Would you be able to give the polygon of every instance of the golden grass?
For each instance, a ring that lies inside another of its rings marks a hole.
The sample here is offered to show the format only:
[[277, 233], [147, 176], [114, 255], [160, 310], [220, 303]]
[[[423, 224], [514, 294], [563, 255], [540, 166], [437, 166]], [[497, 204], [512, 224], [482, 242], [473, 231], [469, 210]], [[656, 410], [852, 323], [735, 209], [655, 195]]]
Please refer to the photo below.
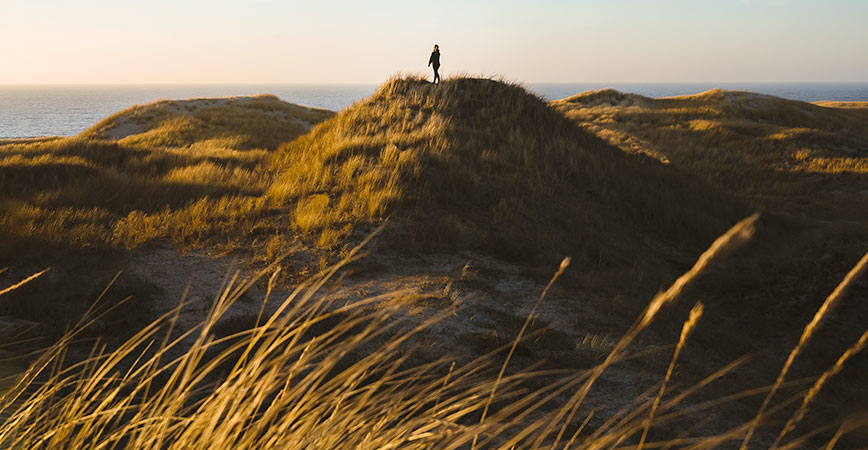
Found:
[[[200, 150], [189, 154], [174, 150], [135, 150], [116, 144], [73, 138], [45, 144], [3, 147], [0, 151], [0, 184], [10, 205], [1, 220], [7, 233], [61, 243], [78, 242], [82, 245], [115, 245], [127, 241], [126, 235], [115, 233], [115, 229], [126, 221], [144, 215], [164, 222], [174, 215], [188, 216], [202, 212], [202, 203], [238, 206], [238, 210], [210, 210], [208, 216], [226, 220], [249, 209], [240, 206], [253, 204], [256, 195], [261, 194], [267, 181], [252, 174], [257, 162], [247, 157], [237, 159], [221, 150], [218, 157]], [[146, 236], [145, 240], [165, 236], [158, 234]]]
[[[255, 280], [233, 280], [219, 296], [206, 320], [193, 329], [173, 333], [178, 310], [166, 314], [111, 351], [97, 344], [86, 360], [64, 364], [64, 354], [80, 332], [105, 312], [93, 309], [82, 323], [40, 356], [0, 399], [0, 445], [5, 448], [150, 449], [391, 449], [456, 449], [471, 446], [496, 449], [623, 448], [716, 448], [742, 438], [750, 423], [718, 435], [686, 435], [667, 440], [636, 444], [649, 426], [660, 426], [688, 414], [698, 415], [720, 403], [698, 405], [678, 410], [678, 406], [693, 392], [732, 369], [731, 364], [697, 386], [689, 387], [666, 401], [639, 398], [627, 408], [608, 416], [591, 432], [583, 433], [593, 412], [576, 416], [575, 407], [607, 367], [626, 356], [623, 352], [638, 333], [634, 327], [602, 364], [588, 371], [564, 374], [550, 382], [553, 373], [528, 370], [495, 377], [490, 361], [498, 352], [472, 362], [456, 363], [447, 359], [410, 364], [412, 351], [407, 349], [414, 335], [440, 319], [435, 318], [417, 327], [407, 325], [394, 310], [366, 308], [384, 298], [373, 298], [346, 305], [333, 305], [321, 290], [355, 254], [355, 249], [343, 262], [304, 284], [285, 299], [273, 316], [261, 316], [254, 327], [223, 337], [214, 337], [216, 322]], [[675, 357], [700, 314], [695, 311], [684, 328]], [[859, 425], [856, 421], [840, 426], [829, 445]], [[527, 391], [527, 382], [540, 376], [549, 380], [544, 387]], [[552, 408], [551, 402], [575, 390], [571, 402]], [[575, 430], [565, 446], [558, 445], [568, 425]], [[273, 273], [265, 297], [269, 298], [277, 270], [267, 269], [258, 276]], [[482, 421], [478, 418], [497, 393], [496, 404]], [[635, 322], [642, 329], [653, 318], [643, 313]], [[727, 236], [740, 236], [746, 225], [738, 224]], [[719, 256], [726, 246], [717, 245], [705, 253]], [[667, 292], [681, 291], [685, 283], [676, 283]], [[807, 437], [800, 437], [786, 446], [802, 445]], [[660, 311], [651, 302], [646, 311]], [[741, 395], [763, 393], [761, 388]], [[647, 416], [658, 412], [652, 423]]]
[[[41, 271], [29, 276], [21, 281], [1, 290], [0, 291], [0, 295], [7, 294], [29, 283], [43, 275], [51, 269], [45, 269]], [[0, 274], [6, 270], [5, 268], [2, 270], [0, 270]]]
[[796, 358], [816, 331], [819, 325], [824, 318], [844, 295], [851, 285], [868, 267], [868, 253], [866, 253], [854, 267], [849, 271], [845, 277], [819, 308], [812, 319], [805, 327], [797, 344], [791, 351], [772, 388], [763, 401], [747, 433], [741, 446], [742, 450], [746, 449], [756, 427], [763, 416], [765, 410], [790, 370]]
[[868, 330], [859, 339], [859, 340], [844, 352], [838, 359], [833, 366], [821, 375], [804, 396], [802, 403], [792, 417], [788, 420], [771, 446], [772, 449], [776, 448], [782, 441], [787, 434], [793, 430], [797, 423], [803, 419], [808, 410], [810, 405], [817, 397], [819, 392], [830, 378], [841, 372], [848, 360], [863, 350], [868, 342]]
[[[258, 236], [250, 236], [254, 220], [269, 213], [260, 198], [270, 184], [272, 173], [266, 168], [270, 153], [277, 145], [305, 133], [308, 127], [334, 114], [284, 103], [271, 95], [249, 98], [201, 99], [182, 101], [164, 101], [136, 107], [117, 113], [76, 137], [3, 142], [0, 146], [0, 190], [4, 195], [4, 212], [0, 216], [0, 229], [7, 235], [81, 247], [102, 246], [131, 248], [156, 239], [169, 240], [183, 248], [207, 246], [224, 251], [251, 244]], [[128, 135], [118, 137], [118, 129]]]
[[253, 97], [237, 97], [213, 99], [167, 100], [145, 105], [137, 106], [119, 112], [109, 117], [82, 133], [83, 138], [114, 139], [131, 146], [158, 147], [186, 147], [193, 143], [206, 141], [219, 142], [222, 146], [244, 150], [258, 148], [273, 149], [284, 142], [291, 140], [306, 132], [307, 128], [333, 115], [330, 111], [308, 108], [283, 102], [270, 94]]
[[551, 103], [554, 107], [585, 128], [628, 152], [646, 154], [700, 176], [716, 187], [751, 199], [759, 207], [815, 214], [856, 214], [859, 193], [868, 190], [868, 133], [864, 124], [868, 116], [863, 110], [832, 108], [745, 92], [715, 90], [693, 96], [654, 99], [606, 90], [581, 94]]
[[645, 254], [635, 259], [655, 258], [661, 249], [671, 249], [673, 261], [700, 248], [744, 210], [738, 203], [717, 195], [694, 180], [653, 162], [628, 156], [574, 125], [540, 99], [517, 85], [486, 79], [454, 78], [434, 87], [418, 78], [391, 79], [374, 94], [301, 135], [297, 122], [324, 120], [329, 114], [282, 103], [269, 97], [164, 101], [119, 112], [75, 138], [0, 145], [0, 188], [8, 200], [0, 225], [4, 234], [62, 244], [132, 248], [151, 241], [168, 241], [182, 249], [205, 248], [222, 252], [248, 248], [260, 259], [282, 253], [299, 239], [328, 252], [344, 250], [359, 238], [353, 231], [378, 224], [390, 217], [394, 226], [387, 232], [395, 247], [428, 250], [479, 249], [514, 258], [575, 256], [577, 262], [601, 268], [624, 266], [624, 249]]
[[[353, 233], [392, 217], [387, 244], [399, 249], [453, 250], [479, 249], [532, 261], [534, 256], [573, 254], [579, 269], [621, 268], [632, 281], [654, 271], [666, 272], [665, 264], [680, 265], [745, 208], [713, 192], [680, 171], [639, 156], [627, 156], [589, 133], [587, 129], [629, 151], [653, 155], [755, 198], [788, 192], [774, 175], [785, 174], [854, 177], [858, 188], [864, 159], [842, 154], [863, 144], [849, 111], [827, 111], [739, 94], [715, 92], [689, 98], [655, 100], [609, 92], [553, 104], [584, 125], [584, 131], [519, 86], [488, 80], [457, 78], [436, 87], [413, 78], [391, 80], [376, 93], [298, 138], [291, 107], [271, 107], [272, 100], [162, 102], [111, 117], [79, 137], [3, 143], [0, 147], [0, 230], [6, 235], [79, 247], [102, 246], [133, 248], [155, 240], [167, 240], [182, 248], [243, 249], [268, 260], [281, 256], [299, 236], [321, 247], [338, 248], [358, 238]], [[603, 370], [625, 357], [630, 342], [708, 266], [751, 234], [755, 217], [739, 225], [698, 260], [695, 266], [653, 301], [600, 366], [567, 378], [527, 397], [520, 389], [535, 374], [506, 375], [508, 355], [499, 376], [476, 365], [451, 367], [451, 361], [406, 368], [403, 333], [384, 339], [378, 327], [399, 327], [387, 310], [371, 314], [363, 304], [347, 307], [352, 316], [309, 346], [309, 329], [334, 317], [321, 310], [328, 303], [300, 290], [284, 308], [295, 313], [261, 320], [254, 329], [211, 341], [207, 330], [182, 358], [164, 361], [181, 344], [168, 338], [171, 315], [152, 325], [115, 352], [95, 351], [94, 358], [67, 370], [58, 361], [69, 338], [49, 352], [18, 392], [32, 409], [18, 410], [15, 402], [3, 403], [19, 422], [4, 422], [0, 440], [23, 448], [56, 445], [202, 448], [237, 447], [466, 447], [521, 448], [559, 443], [598, 448], [642, 441], [646, 448], [676, 445], [703, 447], [744, 439], [752, 423], [722, 436], [661, 443], [639, 438], [647, 429], [679, 416], [674, 402], [663, 401], [668, 375], [654, 402], [638, 398], [636, 408], [608, 418], [590, 436], [581, 433], [591, 416], [578, 409]], [[228, 293], [199, 331], [213, 329], [223, 306], [241, 293]], [[373, 347], [385, 349], [369, 360], [347, 361], [346, 355]], [[789, 361], [765, 406], [784, 382]], [[566, 401], [552, 413], [546, 409], [554, 399]], [[756, 415], [769, 418], [773, 405]], [[347, 429], [347, 438], [330, 432]], [[113, 137], [121, 129], [136, 133]], [[676, 143], [671, 149], [654, 143]]]
[[856, 108], [860, 109], [864, 108], [868, 108], [868, 102], [860, 101], [819, 101], [813, 103], [817, 105], [830, 108]]
[[[509, 256], [568, 252], [584, 262], [618, 258], [604, 253], [613, 246], [626, 245], [638, 234], [655, 235], [682, 248], [689, 240], [695, 246], [721, 231], [739, 206], [708, 191], [690, 179], [652, 162], [628, 157], [588, 133], [578, 129], [542, 101], [519, 86], [487, 79], [453, 78], [434, 86], [419, 78], [393, 78], [371, 96], [316, 127], [311, 132], [279, 148], [272, 165], [277, 176], [265, 195], [275, 208], [291, 207], [299, 229], [334, 233], [348, 225], [375, 224], [389, 216], [395, 225], [389, 236], [407, 247], [447, 251], [455, 249], [485, 249]], [[713, 213], [704, 207], [711, 198], [720, 205]], [[563, 224], [572, 232], [562, 233], [554, 224]], [[623, 223], [623, 229], [613, 230], [608, 224]], [[540, 227], [551, 228], [552, 232], [540, 232]]]
[[638, 449], [642, 449], [646, 440], [653, 419], [665, 392], [667, 386], [670, 381], [680, 354], [686, 344], [687, 339], [690, 334], [695, 328], [703, 312], [703, 307], [701, 303], [697, 303], [691, 311], [688, 319], [684, 324], [676, 347], [660, 388], [652, 404], [638, 444]]

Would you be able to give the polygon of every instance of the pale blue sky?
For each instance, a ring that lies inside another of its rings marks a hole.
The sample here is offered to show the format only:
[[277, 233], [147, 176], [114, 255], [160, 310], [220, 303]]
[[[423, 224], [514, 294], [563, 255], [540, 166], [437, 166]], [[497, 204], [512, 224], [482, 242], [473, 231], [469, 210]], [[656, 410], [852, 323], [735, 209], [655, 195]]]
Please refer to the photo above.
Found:
[[541, 0], [537, 1], [487, 0], [395, 1], [159, 0], [0, 0], [0, 83], [378, 83], [397, 72], [427, 72], [426, 63], [433, 43], [441, 44], [443, 72], [497, 75], [522, 82], [627, 82], [868, 81], [868, 0]]

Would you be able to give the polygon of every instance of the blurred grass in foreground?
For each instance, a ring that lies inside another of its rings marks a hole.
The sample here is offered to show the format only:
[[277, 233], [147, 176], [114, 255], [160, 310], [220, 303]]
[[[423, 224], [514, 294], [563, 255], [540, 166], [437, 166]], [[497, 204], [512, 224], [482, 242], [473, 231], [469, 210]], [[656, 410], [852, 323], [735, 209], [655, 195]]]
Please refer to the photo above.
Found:
[[[752, 236], [757, 216], [751, 216], [720, 237], [672, 287], [656, 296], [601, 365], [578, 372], [507, 371], [508, 355], [496, 377], [494, 364], [506, 347], [462, 366], [443, 360], [410, 365], [412, 336], [439, 319], [409, 329], [399, 314], [387, 308], [365, 308], [383, 299], [373, 298], [346, 305], [334, 305], [319, 291], [343, 266], [357, 257], [354, 250], [344, 261], [308, 281], [289, 296], [273, 315], [261, 317], [253, 328], [216, 339], [212, 330], [223, 313], [256, 280], [233, 280], [214, 305], [207, 320], [192, 329], [172, 334], [178, 310], [166, 314], [111, 351], [98, 343], [85, 361], [64, 363], [65, 353], [79, 332], [104, 313], [96, 309], [52, 347], [45, 351], [0, 399], [0, 446], [5, 448], [160, 449], [320, 448], [324, 449], [455, 448], [712, 448], [749, 440], [754, 430], [781, 407], [772, 403], [775, 391], [786, 383], [787, 370], [822, 319], [868, 264], [867, 254], [826, 301], [806, 329], [774, 386], [748, 391], [742, 395], [767, 395], [756, 419], [718, 436], [685, 436], [660, 442], [647, 439], [648, 430], [676, 419], [696, 417], [718, 402], [681, 409], [676, 407], [692, 393], [735, 368], [739, 362], [728, 365], [698, 385], [673, 393], [666, 391], [668, 377], [702, 312], [698, 305], [682, 332], [665, 379], [658, 387], [589, 431], [584, 426], [595, 412], [580, 409], [585, 398], [605, 369], [627, 357], [630, 344], [655, 318], [660, 309], [671, 302], [707, 268]], [[800, 407], [780, 434], [781, 448], [799, 448], [816, 430], [794, 439], [786, 435], [799, 418]], [[804, 409], [809, 406], [811, 396], [848, 356], [864, 347], [864, 337], [802, 397]], [[560, 374], [560, 379], [532, 392], [524, 388], [526, 380]], [[827, 447], [831, 448], [841, 435], [865, 423], [844, 422]], [[516, 343], [534, 317], [531, 312]], [[272, 267], [258, 276], [276, 273]], [[556, 278], [570, 261], [565, 260]]]

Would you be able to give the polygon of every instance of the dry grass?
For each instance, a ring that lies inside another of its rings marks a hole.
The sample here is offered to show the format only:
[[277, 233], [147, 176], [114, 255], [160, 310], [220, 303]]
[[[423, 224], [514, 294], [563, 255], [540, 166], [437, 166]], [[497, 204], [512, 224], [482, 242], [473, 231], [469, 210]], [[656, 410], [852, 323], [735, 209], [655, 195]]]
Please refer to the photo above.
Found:
[[[826, 292], [834, 288], [827, 280], [843, 276], [864, 251], [868, 176], [868, 128], [864, 127], [868, 117], [863, 110], [831, 108], [744, 92], [711, 91], [695, 96], [655, 99], [608, 90], [581, 94], [550, 104], [583, 128], [628, 152], [651, 156], [670, 166], [699, 176], [717, 189], [735, 194], [765, 214], [755, 240], [736, 262], [714, 271], [692, 294], [706, 305], [705, 325], [696, 331], [694, 339], [709, 352], [697, 352], [683, 361], [684, 372], [699, 372], [713, 349], [723, 361], [751, 352], [764, 360], [754, 364], [750, 379], [778, 377], [770, 362], [784, 363], [790, 344], [781, 342], [779, 336], [795, 333], [821, 304]], [[833, 326], [820, 332], [812, 349], [804, 354], [796, 376], [815, 376], [835, 361], [828, 356], [838, 354], [862, 334], [865, 314], [864, 302], [845, 302]], [[857, 375], [865, 366], [865, 356], [854, 358], [850, 365], [854, 367], [816, 407], [821, 409], [812, 420], [864, 410], [866, 392]], [[865, 295], [865, 284], [856, 283], [853, 300]], [[681, 308], [680, 318], [688, 313]]]
[[[836, 305], [856, 279], [868, 268], [868, 253], [866, 253], [836, 288], [827, 298], [815, 314], [813, 318], [806, 326], [797, 344], [790, 353], [773, 387], [763, 401], [754, 420], [751, 425], [741, 447], [742, 450], [746, 449], [753, 433], [775, 393], [786, 377], [796, 358], [814, 334], [820, 323]], [[852, 353], [848, 350], [845, 355]], [[806, 401], [810, 398], [806, 396]]]
[[[6, 207], [0, 222], [9, 234], [61, 243], [75, 243], [82, 246], [138, 244], [141, 240], [132, 243], [122, 224], [144, 214], [165, 221], [176, 215], [187, 216], [205, 214], [196, 219], [203, 223], [215, 216], [224, 221], [250, 208], [202, 211], [202, 204], [242, 206], [252, 205], [265, 188], [265, 181], [252, 173], [264, 156], [264, 151], [234, 155], [222, 150], [212, 153], [202, 150], [187, 152], [176, 149], [135, 149], [118, 144], [72, 137], [44, 144], [11, 145], [0, 148], [0, 187], [4, 194]], [[167, 236], [163, 234], [148, 234], [144, 240]], [[178, 242], [185, 243], [190, 237], [185, 235]], [[190, 232], [208, 232], [201, 228]]]
[[[389, 216], [395, 225], [390, 236], [401, 246], [433, 250], [481, 249], [512, 257], [574, 255], [580, 263], [612, 264], [622, 247], [643, 248], [649, 239], [682, 249], [697, 249], [724, 228], [740, 209], [736, 204], [713, 193], [691, 179], [651, 161], [628, 156], [572, 124], [522, 87], [488, 79], [457, 78], [443, 81], [438, 87], [413, 77], [389, 81], [373, 95], [277, 150], [273, 164], [277, 175], [266, 196], [276, 208], [293, 207], [298, 228], [337, 235], [348, 225], [374, 224]], [[718, 203], [714, 212], [705, 207], [710, 200]]]
[[[643, 442], [648, 428], [661, 427], [674, 420], [697, 417], [721, 402], [680, 407], [696, 390], [731, 371], [735, 364], [724, 368], [699, 385], [684, 388], [664, 400], [662, 386], [656, 398], [638, 397], [628, 408], [613, 413], [596, 428], [585, 430], [593, 411], [578, 413], [583, 399], [605, 369], [622, 360], [630, 342], [652, 321], [658, 310], [653, 301], [603, 364], [584, 372], [555, 374], [525, 370], [495, 377], [489, 363], [499, 352], [468, 363], [456, 364], [446, 359], [411, 365], [411, 338], [439, 318], [418, 326], [408, 326], [394, 310], [380, 309], [370, 312], [367, 306], [383, 299], [368, 299], [348, 305], [334, 305], [319, 291], [342, 268], [339, 264], [295, 290], [272, 316], [257, 318], [252, 327], [221, 338], [214, 335], [217, 322], [254, 280], [235, 281], [224, 290], [205, 321], [194, 328], [173, 333], [177, 312], [169, 312], [111, 351], [98, 344], [83, 362], [64, 363], [65, 353], [81, 331], [103, 312], [93, 309], [77, 327], [39, 357], [0, 398], [0, 443], [4, 448], [153, 449], [253, 449], [257, 448], [454, 449], [471, 447], [496, 449], [713, 448], [733, 444], [751, 432], [750, 422], [718, 435], [695, 435], [687, 431], [677, 438]], [[694, 278], [732, 242], [729, 238], [746, 232], [743, 222], [712, 246], [685, 278]], [[556, 374], [559, 378], [539, 389], [527, 391], [527, 381]], [[819, 430], [811, 430], [805, 435], [788, 441], [783, 448], [801, 447]], [[843, 424], [831, 439], [836, 443], [845, 432], [867, 424], [854, 421]], [[672, 301], [689, 281], [681, 280], [661, 295]], [[697, 313], [685, 324], [676, 355], [696, 321]], [[842, 284], [842, 290], [853, 280], [849, 276]], [[741, 395], [764, 393], [761, 388]]]
[[76, 137], [4, 142], [0, 147], [0, 190], [3, 194], [4, 211], [0, 218], [0, 226], [6, 235], [81, 247], [100, 246], [132, 248], [155, 239], [167, 239], [184, 248], [211, 245], [218, 250], [231, 250], [256, 239], [247, 235], [254, 227], [252, 221], [266, 212], [261, 197], [270, 184], [271, 172], [266, 168], [270, 150], [305, 133], [310, 126], [331, 116], [330, 112], [310, 109], [282, 102], [270, 95], [250, 98], [206, 99], [182, 101], [164, 101], [123, 110]]
[[[693, 256], [746, 210], [736, 201], [715, 193], [686, 171], [771, 206], [787, 195], [837, 186], [849, 193], [861, 185], [862, 159], [841, 154], [860, 146], [859, 129], [838, 135], [822, 128], [849, 126], [852, 111], [833, 111], [816, 122], [798, 106], [767, 99], [733, 106], [724, 92], [686, 99], [655, 100], [604, 92], [583, 104], [577, 98], [555, 106], [576, 120], [576, 114], [603, 114], [582, 122], [584, 130], [520, 87], [491, 80], [457, 78], [435, 87], [413, 78], [391, 80], [373, 95], [295, 139], [294, 120], [284, 121], [285, 129], [234, 115], [251, 114], [265, 121], [284, 120], [272, 111], [247, 111], [239, 105], [163, 102], [150, 117], [146, 108], [134, 109], [135, 120], [114, 116], [77, 138], [6, 143], [0, 146], [0, 235], [10, 241], [51, 242], [60, 247], [135, 247], [161, 239], [182, 248], [241, 249], [268, 260], [283, 254], [298, 237], [323, 248], [338, 249], [360, 238], [366, 228], [391, 218], [391, 227], [377, 249], [444, 251], [479, 249], [520, 260], [533, 271], [533, 260], [572, 255], [577, 274], [596, 292], [655, 288], [689, 265]], [[103, 438], [122, 446], [163, 432], [167, 440], [206, 445], [215, 429], [236, 436], [238, 444], [283, 443], [284, 435], [243, 434], [279, 423], [257, 421], [279, 393], [273, 373], [293, 372], [300, 377], [343, 347], [322, 347], [305, 360], [298, 346], [269, 355], [247, 384], [214, 390], [210, 379], [144, 392], [135, 388], [181, 368], [177, 378], [206, 366], [216, 352], [220, 368], [234, 357], [206, 340], [191, 355], [168, 366], [146, 354], [135, 377], [123, 378], [130, 366], [112, 361], [111, 352], [84, 365], [86, 372], [65, 371], [56, 383], [71, 390], [51, 391], [20, 425], [6, 436], [36, 435], [88, 445]], [[769, 299], [809, 297], [848, 260], [848, 252], [835, 249], [829, 261], [791, 244], [802, 241], [822, 253], [841, 243], [816, 235], [812, 241], [789, 240], [786, 252], [757, 247], [744, 266], [730, 267], [730, 279], [715, 271], [718, 287], [706, 303], [705, 328], [744, 327], [772, 314]], [[467, 439], [479, 434], [481, 444], [496, 433], [509, 440], [514, 429], [505, 424], [536, 400], [516, 401], [514, 412], [503, 413], [502, 400], [525, 378], [475, 379], [468, 385], [432, 377], [424, 369], [393, 385], [410, 397], [390, 413], [379, 409], [388, 397], [365, 398], [359, 410], [374, 410], [371, 428], [357, 428], [377, 438], [389, 414], [428, 418], [447, 427], [420, 438], [419, 445], [435, 446], [428, 439]], [[515, 442], [569, 442], [618, 446], [639, 436], [653, 413], [652, 426], [678, 415], [668, 401], [646, 402], [588, 436], [576, 432], [583, 419], [581, 394], [558, 412], [560, 421], [539, 423]], [[450, 385], [473, 398], [449, 392], [467, 415], [447, 416], [411, 406], [417, 393], [432, 393], [435, 385]], [[341, 416], [309, 404], [299, 410], [311, 415], [304, 436], [320, 436], [324, 424], [370, 423], [357, 416]], [[285, 333], [304, 335], [305, 321], [281, 328], [263, 328], [259, 339], [292, 340]], [[336, 395], [349, 399], [359, 391], [351, 380], [360, 373], [384, 373], [362, 364], [341, 380], [353, 388]], [[773, 219], [759, 228], [785, 241], [794, 233]], [[590, 388], [595, 370], [551, 387]], [[206, 407], [231, 412], [211, 428], [197, 408]], [[73, 389], [102, 366], [111, 375], [86, 390]], [[340, 413], [348, 403], [324, 395], [311, 397]], [[496, 392], [494, 414], [477, 426], [489, 393]], [[649, 322], [671, 298], [663, 294], [644, 315]], [[243, 399], [253, 390], [254, 405], [229, 405], [228, 391]], [[61, 316], [68, 310], [27, 302], [31, 315], [44, 309]], [[602, 368], [624, 356], [624, 347], [617, 343]], [[775, 307], [813, 311], [798, 302], [775, 302]], [[592, 134], [589, 129], [621, 147], [643, 155], [627, 155]], [[724, 442], [743, 439], [748, 427], [719, 438]], [[611, 305], [622, 316], [643, 305]], [[861, 233], [851, 236], [849, 251], [865, 242]], [[367, 315], [363, 323], [384, 323], [386, 316]], [[367, 349], [382, 342], [363, 337], [360, 346]], [[417, 436], [415, 429], [401, 428], [396, 437]], [[147, 333], [126, 349], [153, 341]], [[754, 330], [714, 337], [723, 342]], [[720, 319], [725, 308], [736, 308], [728, 322]], [[681, 443], [710, 447], [714, 439]], [[262, 344], [243, 332], [239, 342]], [[489, 342], [510, 348], [497, 333]], [[806, 263], [799, 273], [783, 273], [797, 264]], [[669, 167], [644, 155], [671, 159]], [[793, 326], [779, 326], [769, 333], [780, 335]], [[808, 294], [793, 287], [813, 285]], [[302, 445], [314, 445], [292, 433]]]
[[852, 214], [868, 189], [868, 130], [864, 125], [868, 115], [862, 110], [832, 108], [745, 92], [715, 90], [693, 96], [654, 99], [608, 90], [580, 94], [551, 104], [585, 128], [628, 152], [646, 154], [696, 174], [719, 188], [751, 199], [758, 207], [815, 214]]
[[309, 108], [283, 102], [270, 94], [253, 97], [237, 97], [213, 99], [165, 100], [150, 104], [132, 107], [109, 117], [82, 133], [82, 137], [113, 140], [132, 146], [155, 147], [186, 147], [200, 142], [212, 147], [246, 150], [251, 149], [271, 149], [304, 133], [313, 125], [330, 117], [333, 112]]
[[848, 108], [846, 109], [855, 108], [860, 109], [864, 108], [868, 108], [868, 102], [860, 101], [819, 101], [813, 103], [817, 105], [830, 108]]
[[[575, 126], [537, 97], [516, 85], [488, 79], [455, 78], [435, 87], [417, 78], [391, 79], [373, 95], [302, 135], [298, 122], [323, 120], [328, 114], [285, 104], [269, 97], [165, 101], [129, 109], [107, 119], [76, 138], [0, 146], [0, 188], [7, 198], [0, 228], [9, 235], [79, 246], [136, 247], [152, 240], [167, 240], [184, 249], [204, 247], [222, 252], [250, 248], [260, 259], [282, 253], [300, 237], [313, 246], [337, 251], [360, 239], [354, 232], [393, 218], [390, 241], [394, 247], [427, 250], [480, 249], [512, 258], [556, 258], [570, 253], [581, 265], [622, 270], [666, 251], [665, 259], [682, 262], [745, 211], [735, 202], [715, 194], [693, 179], [647, 159], [628, 156]], [[283, 141], [276, 153], [268, 150]], [[625, 252], [638, 255], [625, 261]]]

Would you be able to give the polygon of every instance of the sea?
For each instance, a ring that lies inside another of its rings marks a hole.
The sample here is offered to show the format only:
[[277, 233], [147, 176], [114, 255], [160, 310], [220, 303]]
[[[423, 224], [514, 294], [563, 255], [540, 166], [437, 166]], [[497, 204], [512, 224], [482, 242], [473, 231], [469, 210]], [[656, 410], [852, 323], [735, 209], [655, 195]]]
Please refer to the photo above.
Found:
[[[288, 102], [335, 111], [341, 110], [372, 94], [377, 88], [376, 84], [276, 84], [272, 85], [0, 85], [0, 139], [76, 135], [113, 113], [137, 104], [144, 104], [163, 99], [181, 99], [272, 94]], [[603, 83], [525, 83], [524, 86], [547, 100], [561, 99], [586, 91], [606, 88], [653, 97], [661, 97], [696, 94], [711, 89], [744, 90], [802, 101], [868, 101], [868, 82], [864, 83]]]

